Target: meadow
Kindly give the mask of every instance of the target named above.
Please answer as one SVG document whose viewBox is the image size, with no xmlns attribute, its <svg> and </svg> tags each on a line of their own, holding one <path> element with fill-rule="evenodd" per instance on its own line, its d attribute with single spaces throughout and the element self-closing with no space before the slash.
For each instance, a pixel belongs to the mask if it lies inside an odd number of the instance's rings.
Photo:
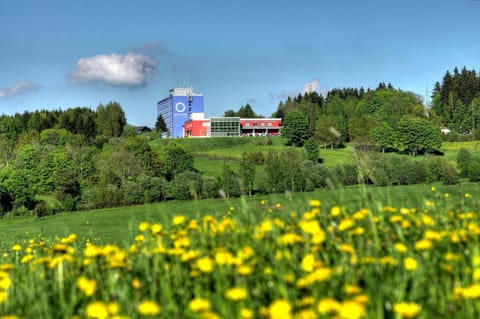
<svg viewBox="0 0 480 319">
<path fill-rule="evenodd" d="M 230 199 L 162 203 L 151 205 L 61 214 L 44 218 L 24 217 L 4 219 L 0 222 L 1 243 L 0 272 L 0 318 L 434 318 L 477 318 L 480 312 L 480 260 L 479 184 L 462 183 L 454 186 L 424 185 L 382 187 L 361 186 L 332 190 Z"/>
</svg>

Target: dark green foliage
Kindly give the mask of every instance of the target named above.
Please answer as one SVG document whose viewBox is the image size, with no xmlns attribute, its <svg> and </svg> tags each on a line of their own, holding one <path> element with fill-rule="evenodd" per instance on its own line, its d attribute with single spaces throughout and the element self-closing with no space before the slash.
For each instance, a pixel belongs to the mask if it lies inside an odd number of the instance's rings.
<svg viewBox="0 0 480 319">
<path fill-rule="evenodd" d="M 459 171 L 459 175 L 463 177 L 468 177 L 470 163 L 474 160 L 474 158 L 469 151 L 464 148 L 461 148 L 458 152 L 456 157 L 457 167 Z"/>
<path fill-rule="evenodd" d="M 441 136 L 440 130 L 431 125 L 426 119 L 412 116 L 403 116 L 397 124 L 397 131 L 398 143 L 408 152 L 413 155 L 416 155 L 420 153 L 425 153 L 432 152 L 439 149 L 441 146 Z"/>
<path fill-rule="evenodd" d="M 96 129 L 98 133 L 107 139 L 114 137 L 118 137 L 122 135 L 125 124 L 126 126 L 126 121 L 125 114 L 119 103 L 115 102 L 110 102 L 105 105 L 101 104 L 97 107 L 96 116 Z"/>
<path fill-rule="evenodd" d="M 382 149 L 384 153 L 386 148 L 395 147 L 397 140 L 396 133 L 389 123 L 383 122 L 376 127 L 371 131 L 371 137 L 374 143 Z"/>
<path fill-rule="evenodd" d="M 182 147 L 174 142 L 168 144 L 165 150 L 165 167 L 167 179 L 170 180 L 174 179 L 176 175 L 182 172 L 186 171 L 190 171 L 194 170 L 194 160 L 193 156 L 189 153 Z"/>
<path fill-rule="evenodd" d="M 282 127 L 282 136 L 287 137 L 287 145 L 300 146 L 313 135 L 307 117 L 302 113 L 298 111 L 293 111 L 287 113 L 283 122 Z"/>
<path fill-rule="evenodd" d="M 456 66 L 453 71 L 453 73 L 447 70 L 441 82 L 436 82 L 432 94 L 433 102 L 432 107 L 438 117 L 440 117 L 442 124 L 459 133 L 471 132 L 472 126 L 476 127 L 478 124 L 478 108 L 480 105 L 478 98 L 480 97 L 480 78 L 475 70 L 468 70 L 464 66 L 460 72 Z"/>
<path fill-rule="evenodd" d="M 256 169 L 254 156 L 250 153 L 243 152 L 242 159 L 240 163 L 240 175 L 243 193 L 251 195 L 254 187 L 255 181 Z"/>
<path fill-rule="evenodd" d="M 59 119 L 59 127 L 66 129 L 73 134 L 79 134 L 87 138 L 94 138 L 96 135 L 96 113 L 92 110 L 88 108 L 76 107 L 78 108 L 69 109 L 60 114 Z"/>
<path fill-rule="evenodd" d="M 241 177 L 232 170 L 226 160 L 224 162 L 221 174 L 217 178 L 217 186 L 221 194 L 221 197 L 229 198 L 230 197 L 239 197 L 241 194 Z"/>
<path fill-rule="evenodd" d="M 163 133 L 166 133 L 168 130 L 167 126 L 164 120 L 162 115 L 159 115 L 157 118 L 155 126 L 155 129 Z"/>
<path fill-rule="evenodd" d="M 419 168 L 416 162 L 411 160 L 404 160 L 397 168 L 397 170 L 396 179 L 400 185 L 408 185 L 415 184 L 419 182 L 419 175 L 418 177 Z"/>
<path fill-rule="evenodd" d="M 359 175 L 358 168 L 357 166 L 353 164 L 349 164 L 345 163 L 346 164 L 337 165 L 334 170 L 336 177 L 341 184 L 341 185 L 348 186 L 354 185 L 358 184 L 359 180 Z"/>
<path fill-rule="evenodd" d="M 319 153 L 318 146 L 316 142 L 313 138 L 311 138 L 306 141 L 305 142 L 303 146 L 305 150 L 308 161 L 309 160 L 316 163 L 317 162 L 319 161 Z"/>
<path fill-rule="evenodd" d="M 183 171 L 185 172 L 178 173 L 175 178 L 170 185 L 170 196 L 174 199 L 181 200 L 185 200 L 200 199 L 202 195 L 203 186 L 203 182 L 201 174 L 191 171 Z"/>
<path fill-rule="evenodd" d="M 473 182 L 479 182 L 480 180 L 480 158 L 478 157 L 473 157 L 471 161 L 469 162 L 467 170 L 468 173 L 467 174 L 468 179 Z"/>
<path fill-rule="evenodd" d="M 257 115 L 252 108 L 248 102 L 246 105 L 240 107 L 238 111 L 235 112 L 234 110 L 228 110 L 224 112 L 224 117 L 231 117 L 250 118 L 258 118 L 262 116 Z"/>
<path fill-rule="evenodd" d="M 444 185 L 453 185 L 458 183 L 459 181 L 459 177 L 457 172 L 455 168 L 451 165 L 447 165 L 444 169 L 442 180 Z"/>
</svg>

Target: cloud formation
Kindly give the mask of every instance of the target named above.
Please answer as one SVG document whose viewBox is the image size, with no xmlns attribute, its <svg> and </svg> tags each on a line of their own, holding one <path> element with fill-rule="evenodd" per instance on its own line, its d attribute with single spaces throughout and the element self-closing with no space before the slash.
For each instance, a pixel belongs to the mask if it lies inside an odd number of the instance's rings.
<svg viewBox="0 0 480 319">
<path fill-rule="evenodd" d="M 10 87 L 5 89 L 0 89 L 0 99 L 5 99 L 14 97 L 21 94 L 25 94 L 39 89 L 42 88 L 38 85 L 26 80 L 22 80 L 17 82 Z"/>
<path fill-rule="evenodd" d="M 130 53 L 123 55 L 114 53 L 109 55 L 100 55 L 83 58 L 78 61 L 74 70 L 69 75 L 70 82 L 77 85 L 97 83 L 107 85 L 132 88 L 145 86 L 154 73 L 157 63 L 152 57 L 136 53 Z"/>
</svg>

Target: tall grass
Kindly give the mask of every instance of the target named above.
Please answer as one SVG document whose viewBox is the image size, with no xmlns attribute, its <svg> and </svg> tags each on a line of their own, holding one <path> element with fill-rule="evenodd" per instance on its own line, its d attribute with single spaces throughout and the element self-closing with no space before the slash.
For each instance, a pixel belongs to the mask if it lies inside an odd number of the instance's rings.
<svg viewBox="0 0 480 319">
<path fill-rule="evenodd" d="M 13 315 L 24 318 L 381 318 L 477 318 L 479 313 L 480 283 L 480 220 L 478 216 L 478 184 L 464 184 L 454 187 L 426 186 L 379 188 L 359 187 L 329 192 L 291 194 L 223 201 L 186 202 L 67 214 L 36 220 L 26 218 L 2 220 L 2 253 L 0 261 L 0 316 Z M 13 226 L 22 234 L 15 238 Z"/>
</svg>

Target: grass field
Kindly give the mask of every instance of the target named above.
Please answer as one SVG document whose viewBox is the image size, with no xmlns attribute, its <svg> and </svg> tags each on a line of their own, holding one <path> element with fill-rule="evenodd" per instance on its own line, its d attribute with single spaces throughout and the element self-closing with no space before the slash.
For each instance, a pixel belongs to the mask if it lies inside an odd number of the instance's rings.
<svg viewBox="0 0 480 319">
<path fill-rule="evenodd" d="M 285 140 L 281 137 L 271 137 L 272 145 L 265 144 L 267 138 L 261 137 L 240 137 L 238 138 L 218 138 L 180 139 L 174 140 L 194 155 L 195 160 L 194 164 L 196 169 L 208 176 L 218 176 L 224 161 L 228 162 L 232 169 L 238 170 L 240 160 L 242 156 L 243 152 L 263 152 L 265 156 L 269 149 L 278 150 L 285 148 Z M 323 160 L 323 164 L 327 167 L 334 167 L 339 164 L 355 161 L 354 148 L 352 144 L 347 144 L 345 148 L 335 149 L 325 148 L 319 148 L 320 156 Z M 452 165 L 456 166 L 456 158 L 459 148 L 465 148 L 474 154 L 480 150 L 479 142 L 443 142 L 441 150 L 445 157 Z M 168 143 L 168 140 L 156 140 L 151 142 L 152 147 L 161 152 L 162 148 Z M 412 158 L 407 155 L 401 155 L 392 153 L 387 156 L 405 156 Z"/>
<path fill-rule="evenodd" d="M 208 200 L 193 202 L 169 202 L 152 205 L 63 214 L 39 219 L 26 217 L 0 220 L 1 245 L 0 270 L 0 318 L 266 318 L 270 319 L 319 318 L 355 319 L 366 318 L 477 318 L 480 311 L 480 251 L 479 184 L 466 183 L 453 186 L 433 185 L 400 186 L 383 188 L 362 186 L 344 189 L 225 200 Z"/>
<path fill-rule="evenodd" d="M 75 233 L 80 237 L 99 244 L 113 243 L 120 245 L 131 240 L 137 225 L 143 221 L 164 223 L 168 225 L 172 216 L 178 214 L 183 214 L 193 217 L 197 217 L 209 214 L 215 217 L 220 218 L 233 211 L 242 218 L 253 219 L 271 208 L 276 208 L 276 203 L 281 203 L 281 212 L 302 212 L 308 209 L 308 202 L 312 199 L 320 199 L 325 207 L 329 207 L 340 204 L 349 209 L 357 209 L 361 206 L 376 209 L 380 206 L 387 205 L 398 207 L 422 207 L 427 199 L 432 198 L 431 185 L 410 185 L 406 186 L 372 187 L 360 186 L 335 190 L 320 189 L 313 192 L 269 195 L 227 199 L 189 201 L 173 201 L 139 206 L 135 206 L 60 214 L 53 216 L 41 218 L 31 217 L 22 217 L 8 218 L 0 220 L 0 234 L 9 241 L 25 241 L 27 237 L 41 237 L 53 240 Z M 480 185 L 476 183 L 463 183 L 455 186 L 435 185 L 438 193 L 448 193 L 460 198 L 464 193 L 476 194 L 480 193 Z M 9 243 L 0 242 L 0 248 L 8 247 Z M 265 201 L 266 205 L 260 205 L 260 201 Z"/>
</svg>

